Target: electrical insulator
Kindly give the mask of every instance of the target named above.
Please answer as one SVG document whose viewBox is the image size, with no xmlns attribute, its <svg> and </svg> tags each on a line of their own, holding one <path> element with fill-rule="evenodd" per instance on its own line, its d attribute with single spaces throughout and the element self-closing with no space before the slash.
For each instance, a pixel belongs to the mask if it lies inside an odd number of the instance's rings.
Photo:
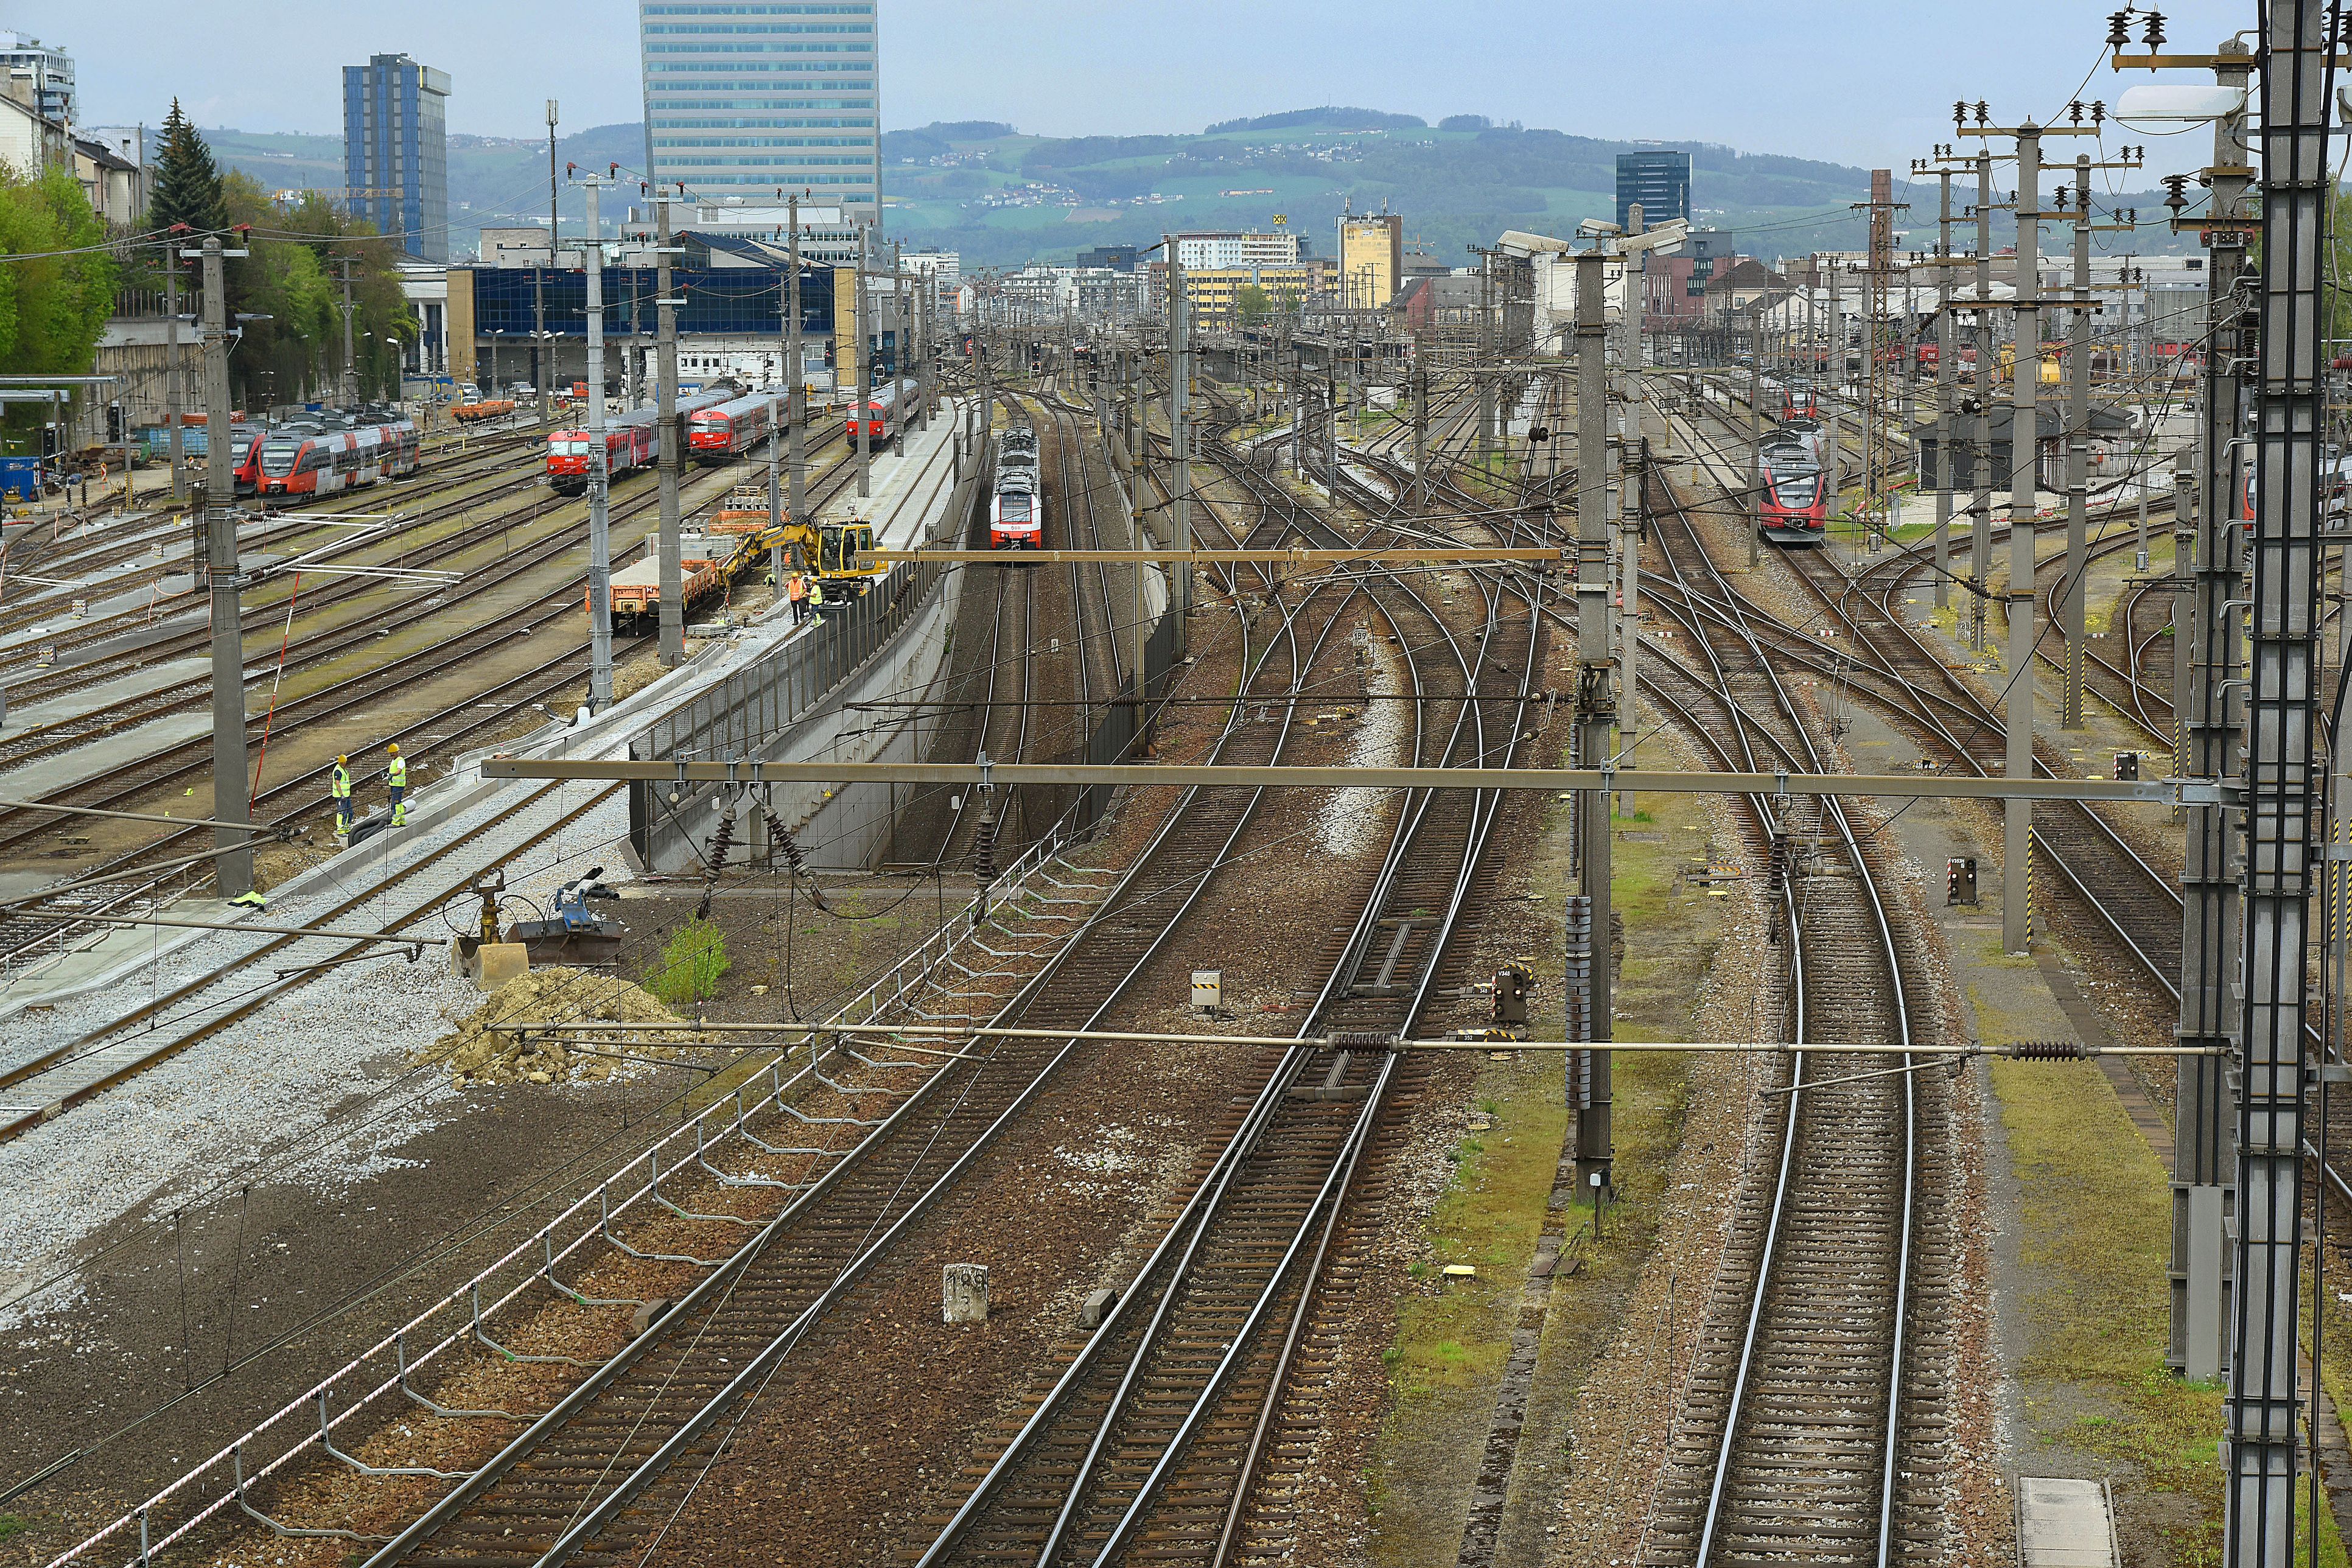
<svg viewBox="0 0 2352 1568">
<path fill-rule="evenodd" d="M 2127 47 L 2130 41 L 2129 31 L 2129 10 L 2124 10 L 2110 14 L 2107 43 L 2110 49 L 2120 49 Z"/>
</svg>

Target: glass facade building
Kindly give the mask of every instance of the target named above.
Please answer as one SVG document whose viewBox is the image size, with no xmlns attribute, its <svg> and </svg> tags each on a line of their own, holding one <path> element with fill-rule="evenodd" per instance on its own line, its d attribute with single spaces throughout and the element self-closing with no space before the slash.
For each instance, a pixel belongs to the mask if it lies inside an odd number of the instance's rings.
<svg viewBox="0 0 2352 1568">
<path fill-rule="evenodd" d="M 1616 220 L 1621 226 L 1627 223 L 1631 205 L 1638 204 L 1643 207 L 1644 225 L 1651 227 L 1674 219 L 1690 218 L 1691 157 L 1687 152 L 1657 151 L 1618 154 L 1616 162 Z"/>
<path fill-rule="evenodd" d="M 375 55 L 367 65 L 343 68 L 347 200 L 349 211 L 373 223 L 380 233 L 396 237 L 404 253 L 425 261 L 446 262 L 448 257 L 446 107 L 451 82 L 446 72 L 422 66 L 405 54 Z"/>
<path fill-rule="evenodd" d="M 876 1 L 639 0 L 648 168 L 656 182 L 682 182 L 690 199 L 755 201 L 772 206 L 782 194 L 838 208 L 850 223 L 870 222 L 879 215 L 878 73 Z"/>
</svg>

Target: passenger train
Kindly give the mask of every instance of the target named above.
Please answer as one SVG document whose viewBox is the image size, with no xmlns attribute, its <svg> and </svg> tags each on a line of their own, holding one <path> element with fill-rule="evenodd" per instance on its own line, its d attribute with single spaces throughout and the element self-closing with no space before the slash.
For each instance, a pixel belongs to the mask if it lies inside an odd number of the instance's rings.
<svg viewBox="0 0 2352 1568">
<path fill-rule="evenodd" d="M 895 439 L 900 426 L 903 403 L 911 401 L 915 388 L 912 382 L 899 381 L 877 386 L 869 395 L 865 424 L 869 451 L 889 445 Z M 857 439 L 861 420 L 854 410 L 845 421 L 845 432 L 854 447 Z"/>
<path fill-rule="evenodd" d="M 421 440 L 415 424 L 403 418 L 335 432 L 287 426 L 269 433 L 258 445 L 257 494 L 265 500 L 306 499 L 368 486 L 413 475 L 418 468 Z"/>
<path fill-rule="evenodd" d="M 1759 527 L 1765 538 L 1779 543 L 1819 543 L 1823 540 L 1830 497 L 1821 461 L 1813 452 L 1793 440 L 1768 439 L 1759 453 L 1763 475 L 1759 508 Z"/>
<path fill-rule="evenodd" d="M 688 421 L 688 448 L 697 461 L 709 465 L 724 464 L 747 453 L 768 437 L 772 416 L 778 427 L 782 424 L 782 392 L 762 390 L 693 412 Z"/>
<path fill-rule="evenodd" d="M 993 477 L 990 515 L 990 542 L 992 549 L 1042 549 L 1044 510 L 1039 477 L 1036 435 L 1028 426 L 1013 426 L 999 437 L 998 458 Z"/>
<path fill-rule="evenodd" d="M 658 455 L 658 435 L 653 408 L 631 410 L 607 418 L 605 428 L 608 477 L 614 477 L 654 464 Z M 587 489 L 593 449 L 591 432 L 583 427 L 564 427 L 550 433 L 546 469 L 550 485 L 560 493 L 577 494 Z M 675 403 L 677 412 L 691 421 L 695 415 L 739 395 L 731 384 L 680 395 Z"/>
</svg>

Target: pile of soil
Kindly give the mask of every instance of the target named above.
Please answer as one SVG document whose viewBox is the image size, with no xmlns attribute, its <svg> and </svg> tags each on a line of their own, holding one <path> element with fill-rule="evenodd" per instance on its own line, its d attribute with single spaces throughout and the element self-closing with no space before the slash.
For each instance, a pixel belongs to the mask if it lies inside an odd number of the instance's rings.
<svg viewBox="0 0 2352 1568">
<path fill-rule="evenodd" d="M 422 1062 L 446 1062 L 457 1083 L 554 1083 L 571 1078 L 603 1080 L 632 1064 L 607 1053 L 618 1051 L 635 1058 L 665 1058 L 683 1047 L 706 1047 L 707 1037 L 692 1028 L 647 1026 L 678 1025 L 677 1017 L 641 986 L 611 974 L 556 966 L 527 972 L 489 994 L 477 1009 L 419 1056 Z M 628 1026 L 604 1032 L 591 1041 L 498 1032 L 491 1026 L 530 1022 L 579 1023 L 593 1021 Z"/>
</svg>

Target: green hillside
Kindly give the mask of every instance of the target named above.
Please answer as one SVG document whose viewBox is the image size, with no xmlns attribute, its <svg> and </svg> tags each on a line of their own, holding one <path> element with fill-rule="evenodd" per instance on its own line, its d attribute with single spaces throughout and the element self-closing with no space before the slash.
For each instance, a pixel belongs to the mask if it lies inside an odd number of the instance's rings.
<svg viewBox="0 0 2352 1568">
<path fill-rule="evenodd" d="M 549 193 L 547 145 L 542 142 L 451 134 L 448 150 L 451 256 L 460 257 L 475 250 L 480 226 L 545 222 Z M 203 132 L 223 166 L 243 171 L 266 189 L 341 189 L 345 184 L 341 136 L 248 132 L 229 129 L 206 129 Z M 629 172 L 644 163 L 643 126 L 631 123 L 596 127 L 558 140 L 558 176 L 567 162 L 599 170 L 616 160 Z M 569 226 L 583 220 L 583 198 L 575 188 L 562 191 L 564 220 Z M 606 194 L 604 214 L 608 225 L 635 195 Z"/>
<path fill-rule="evenodd" d="M 883 143 L 889 232 L 912 246 L 958 249 L 971 268 L 1010 268 L 1111 243 L 1150 244 L 1174 229 L 1268 228 L 1278 213 L 1318 255 L 1329 256 L 1341 209 L 1402 213 L 1407 237 L 1452 266 L 1469 262 L 1465 247 L 1514 227 L 1566 236 L 1585 216 L 1613 217 L 1616 154 L 1659 145 L 1580 137 L 1458 115 L 1430 125 L 1413 117 L 1338 106 L 1222 122 L 1198 134 L 1040 138 L 992 121 L 942 122 L 886 133 Z M 1692 143 L 1694 223 L 1732 232 L 1740 249 L 1768 258 L 1862 247 L 1864 234 L 1849 205 L 1868 198 L 1868 171 L 1820 162 Z M 470 253 L 481 226 L 545 221 L 548 158 L 544 142 L 452 134 L 449 150 L 451 255 Z M 343 185 L 339 137 L 206 131 L 222 163 L 246 171 L 269 189 Z M 643 127 L 614 123 L 562 139 L 557 161 L 596 168 L 616 160 L 626 173 L 644 162 Z M 1933 242 L 1933 188 L 1912 187 L 1904 248 L 1925 248 Z M 562 203 L 567 226 L 581 219 L 580 194 L 566 188 Z M 2158 206 L 2150 192 L 2136 198 L 2144 213 Z"/>
<path fill-rule="evenodd" d="M 994 123 L 938 124 L 886 135 L 886 184 L 897 232 L 908 239 L 961 250 L 969 266 L 1008 266 L 1112 242 L 1150 243 L 1175 228 L 1267 227 L 1278 213 L 1328 257 L 1342 206 L 1404 214 L 1406 235 L 1451 265 L 1468 262 L 1465 247 L 1513 226 L 1564 235 L 1585 216 L 1613 217 L 1615 155 L 1651 144 L 1602 141 L 1456 116 L 1432 126 L 1413 117 L 1328 107 L 1227 122 L 1193 135 L 1051 139 L 1023 136 Z M 1769 255 L 1862 243 L 1847 204 L 1868 197 L 1866 170 L 1693 145 L 1693 216 L 1699 225 L 1740 231 L 1742 247 Z"/>
</svg>

